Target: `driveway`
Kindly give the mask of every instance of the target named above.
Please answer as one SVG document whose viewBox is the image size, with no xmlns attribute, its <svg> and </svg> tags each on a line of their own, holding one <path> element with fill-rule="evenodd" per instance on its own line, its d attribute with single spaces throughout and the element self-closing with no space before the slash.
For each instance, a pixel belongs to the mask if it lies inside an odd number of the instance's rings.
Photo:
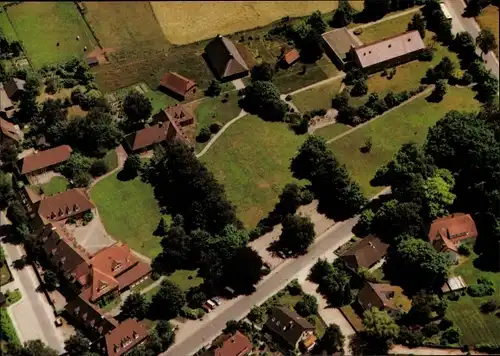
<svg viewBox="0 0 500 356">
<path fill-rule="evenodd" d="M 93 213 L 94 217 L 86 226 L 66 225 L 65 226 L 70 233 L 72 233 L 78 243 L 86 250 L 91 254 L 93 254 L 102 249 L 111 245 L 115 242 L 107 233 L 101 220 L 96 208 Z"/>
</svg>

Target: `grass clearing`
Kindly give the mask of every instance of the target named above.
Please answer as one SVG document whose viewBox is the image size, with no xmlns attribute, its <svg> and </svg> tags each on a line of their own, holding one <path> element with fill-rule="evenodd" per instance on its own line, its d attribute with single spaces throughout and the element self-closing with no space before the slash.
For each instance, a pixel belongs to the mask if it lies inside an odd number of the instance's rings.
<svg viewBox="0 0 500 356">
<path fill-rule="evenodd" d="M 331 139 L 337 136 L 350 129 L 351 127 L 347 125 L 340 123 L 335 123 L 318 129 L 314 131 L 314 135 L 323 136 L 326 140 Z"/>
<path fill-rule="evenodd" d="M 127 181 L 120 181 L 117 177 L 118 172 L 97 183 L 92 189 L 90 193 L 93 200 L 96 204 L 101 218 L 108 233 L 117 239 L 127 244 L 133 249 L 147 256 L 152 258 L 161 252 L 160 238 L 152 235 L 162 216 L 158 204 L 153 195 L 153 189 L 150 185 L 143 182 L 138 178 Z"/>
<path fill-rule="evenodd" d="M 412 141 L 422 144 L 426 137 L 428 128 L 432 126 L 450 110 L 457 110 L 470 111 L 479 109 L 480 105 L 474 98 L 474 94 L 470 88 L 449 87 L 448 92 L 440 103 L 430 103 L 425 100 L 425 95 L 389 113 L 328 145 L 334 155 L 341 163 L 345 164 L 353 179 L 359 183 L 366 196 L 371 196 L 379 191 L 381 187 L 372 187 L 369 183 L 378 168 L 388 162 L 404 143 Z M 369 153 L 361 153 L 360 149 L 364 144 L 365 140 L 371 136 L 373 147 Z"/>
<path fill-rule="evenodd" d="M 9 6 L 6 11 L 16 33 L 23 45 L 34 67 L 38 69 L 45 65 L 62 63 L 74 57 L 85 58 L 84 46 L 87 46 L 89 53 L 97 46 L 89 29 L 79 12 L 74 2 L 22 2 L 15 5 Z M 80 40 L 75 39 L 80 35 Z"/>
<path fill-rule="evenodd" d="M 500 29 L 499 26 L 499 7 L 494 5 L 490 5 L 484 9 L 483 9 L 481 13 L 476 19 L 478 23 L 481 28 L 489 28 L 493 33 L 496 39 L 497 45 L 500 39 L 499 34 Z M 497 47 L 496 53 L 498 57 L 499 51 Z"/>
<path fill-rule="evenodd" d="M 172 97 L 159 91 L 155 90 L 149 90 L 151 91 L 147 91 L 144 95 L 148 98 L 150 99 L 153 109 L 153 114 L 157 113 L 166 107 L 173 106 L 180 102 L 179 101 Z"/>
<path fill-rule="evenodd" d="M 201 159 L 214 174 L 218 181 L 223 184 L 230 201 L 236 205 L 238 216 L 247 227 L 252 227 L 273 208 L 284 185 L 293 181 L 289 167 L 291 158 L 296 154 L 297 150 L 305 139 L 305 135 L 300 136 L 296 135 L 283 123 L 266 122 L 255 116 L 249 115 L 230 126 Z"/>
<path fill-rule="evenodd" d="M 11 291 L 7 290 L 5 293 L 7 302 L 7 306 L 11 305 L 21 300 L 22 296 L 22 295 L 19 289 L 17 287 L 15 290 Z"/>
<path fill-rule="evenodd" d="M 6 308 L 1 308 L 0 313 L 1 327 L 2 333 L 0 333 L 0 341 L 4 341 L 0 344 L 2 348 L 6 346 L 5 343 L 10 343 L 20 345 L 20 341 L 15 329 L 12 321 L 8 313 Z"/>
<path fill-rule="evenodd" d="M 10 282 L 11 280 L 12 282 L 12 277 L 9 269 L 6 263 L 5 263 L 1 266 L 0 267 L 0 286 L 1 286 Z"/>
<path fill-rule="evenodd" d="M 332 99 L 335 95 L 339 93 L 340 88 L 342 84 L 342 78 L 337 79 L 329 82 L 301 92 L 292 96 L 292 101 L 297 107 L 300 111 L 306 111 L 323 108 L 327 109 L 331 108 L 332 103 Z"/>
<path fill-rule="evenodd" d="M 453 274 L 462 276 L 468 285 L 477 283 L 477 278 L 482 276 L 492 281 L 495 285 L 496 290 L 493 296 L 479 297 L 463 296 L 457 301 L 450 301 L 447 311 L 447 317 L 454 321 L 455 325 L 459 327 L 461 331 L 461 344 L 473 345 L 480 343 L 489 343 L 500 344 L 500 318 L 495 316 L 495 312 L 487 314 L 481 312 L 479 308 L 482 303 L 488 300 L 493 299 L 500 300 L 500 273 L 481 271 L 474 266 L 473 261 L 477 256 L 474 254 L 468 258 L 466 262 L 453 268 Z"/>
<path fill-rule="evenodd" d="M 16 34 L 14 29 L 9 19 L 5 10 L 0 11 L 0 29 L 3 35 L 7 40 L 12 41 L 18 40 L 17 34 Z"/>
<path fill-rule="evenodd" d="M 336 8 L 338 1 L 315 1 L 291 2 L 286 3 L 275 1 L 240 1 L 223 3 L 211 2 L 151 2 L 155 14 L 168 41 L 177 44 L 185 44 L 212 37 L 218 34 L 228 34 L 253 28 L 264 26 L 285 16 L 295 17 L 308 15 L 317 10 L 324 12 L 330 12 Z M 364 4 L 360 1 L 353 1 L 351 5 L 360 11 Z"/>
<path fill-rule="evenodd" d="M 55 176 L 47 183 L 35 187 L 42 191 L 44 195 L 49 196 L 57 194 L 66 191 L 68 188 L 69 182 L 65 177 L 61 176 Z"/>
<path fill-rule="evenodd" d="M 199 285 L 203 284 L 203 278 L 197 275 L 198 271 L 196 270 L 178 270 L 168 276 L 167 279 L 171 282 L 177 284 L 179 288 L 186 292 L 190 289 Z"/>
<path fill-rule="evenodd" d="M 110 171 L 118 167 L 118 158 L 116 152 L 116 150 L 112 149 L 113 150 L 109 150 L 103 158 L 103 159 L 107 166 L 109 171 Z"/>
<path fill-rule="evenodd" d="M 387 21 L 385 21 L 363 28 L 361 34 L 357 36 L 364 44 L 368 44 L 389 37 L 402 33 L 407 31 L 408 24 L 412 18 L 419 10 L 415 8 L 415 12 L 412 12 Z"/>
</svg>

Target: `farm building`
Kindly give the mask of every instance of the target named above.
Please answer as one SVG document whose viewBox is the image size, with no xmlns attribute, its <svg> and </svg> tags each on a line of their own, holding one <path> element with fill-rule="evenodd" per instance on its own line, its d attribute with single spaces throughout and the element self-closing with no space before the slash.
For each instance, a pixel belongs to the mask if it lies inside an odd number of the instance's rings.
<svg viewBox="0 0 500 356">
<path fill-rule="evenodd" d="M 15 101 L 19 99 L 20 95 L 24 92 L 25 81 L 21 79 L 15 78 L 11 78 L 10 80 L 4 83 L 4 88 L 7 94 L 10 99 Z"/>
<path fill-rule="evenodd" d="M 283 55 L 282 60 L 286 67 L 288 67 L 292 65 L 297 62 L 300 58 L 300 55 L 296 48 L 290 50 Z"/>
<path fill-rule="evenodd" d="M 124 141 L 125 145 L 124 145 L 128 152 L 132 152 L 137 153 L 146 151 L 151 148 L 154 144 L 160 143 L 168 139 L 176 136 L 177 134 L 174 126 L 168 123 L 160 122 L 156 124 L 142 129 L 130 134 L 125 137 Z"/>
<path fill-rule="evenodd" d="M 7 140 L 11 140 L 15 142 L 20 142 L 23 138 L 23 134 L 18 125 L 15 125 L 10 122 L 0 118 L 0 141 Z"/>
<path fill-rule="evenodd" d="M 453 276 L 449 278 L 441 288 L 442 292 L 446 294 L 451 292 L 464 290 L 464 289 L 468 287 L 462 276 Z"/>
<path fill-rule="evenodd" d="M 162 77 L 160 81 L 160 88 L 166 91 L 173 96 L 180 100 L 185 100 L 191 98 L 196 92 L 197 88 L 197 84 L 192 80 L 182 76 L 180 74 L 173 72 L 169 72 Z"/>
<path fill-rule="evenodd" d="M 98 65 L 99 65 L 99 59 L 95 56 L 88 56 L 87 59 L 87 63 L 89 67 L 94 67 Z"/>
<path fill-rule="evenodd" d="M 17 162 L 18 173 L 21 175 L 31 176 L 40 174 L 55 167 L 56 166 L 64 162 L 70 158 L 72 150 L 70 146 L 66 145 L 62 145 L 57 147 L 42 151 L 36 152 L 35 154 L 27 156 Z"/>
<path fill-rule="evenodd" d="M 220 80 L 227 81 L 239 78 L 248 75 L 249 69 L 246 63 L 233 42 L 224 36 L 219 35 L 208 43 L 205 49 L 205 55 L 209 65 L 214 73 Z"/>
<path fill-rule="evenodd" d="M 194 114 L 183 105 L 177 104 L 166 108 L 162 110 L 157 114 L 153 118 L 155 122 L 175 121 L 179 126 L 183 127 L 194 124 Z"/>
<path fill-rule="evenodd" d="M 347 63 L 351 61 L 350 54 L 351 48 L 355 47 L 358 43 L 352 34 L 345 28 L 335 29 L 322 34 L 322 36 L 324 43 L 325 52 L 329 57 L 335 65 L 336 65 L 341 69 L 343 69 Z"/>
<path fill-rule="evenodd" d="M 393 66 L 414 60 L 426 47 L 418 31 L 414 30 L 378 41 L 373 43 L 357 47 L 351 49 L 351 54 L 356 65 L 360 68 L 367 72 L 374 72 L 380 70 L 389 66 Z"/>
</svg>

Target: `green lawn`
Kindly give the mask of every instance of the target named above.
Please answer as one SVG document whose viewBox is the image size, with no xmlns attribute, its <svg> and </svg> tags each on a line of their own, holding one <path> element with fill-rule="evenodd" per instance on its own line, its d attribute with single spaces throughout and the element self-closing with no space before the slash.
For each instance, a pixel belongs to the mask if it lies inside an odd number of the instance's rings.
<svg viewBox="0 0 500 356">
<path fill-rule="evenodd" d="M 96 204 L 101 218 L 108 233 L 117 239 L 128 244 L 133 249 L 151 258 L 157 255 L 161 251 L 160 238 L 152 234 L 156 228 L 161 217 L 158 204 L 153 195 L 153 190 L 151 186 L 143 182 L 138 178 L 127 181 L 120 181 L 115 173 L 96 184 L 91 191 L 91 197 Z"/>
<path fill-rule="evenodd" d="M 149 98 L 152 104 L 153 110 L 153 114 L 155 114 L 166 107 L 173 106 L 178 103 L 179 103 L 179 101 L 172 97 L 162 92 L 155 90 L 150 90 L 145 93 L 145 96 Z"/>
<path fill-rule="evenodd" d="M 479 308 L 482 303 L 493 298 L 500 302 L 500 273 L 488 272 L 482 271 L 474 267 L 473 262 L 477 255 L 471 255 L 466 262 L 454 268 L 452 273 L 463 277 L 466 283 L 469 285 L 477 283 L 477 277 L 485 277 L 494 282 L 496 290 L 494 296 L 481 297 L 461 296 L 458 301 L 450 301 L 447 311 L 447 317 L 454 321 L 455 325 L 459 327 L 461 331 L 461 343 L 471 345 L 479 343 L 491 343 L 500 344 L 500 318 L 495 316 L 495 312 L 487 314 L 481 312 Z"/>
<path fill-rule="evenodd" d="M 45 195 L 49 196 L 57 194 L 63 192 L 67 190 L 69 184 L 68 180 L 64 177 L 60 176 L 54 176 L 49 182 L 36 187 Z"/>
<path fill-rule="evenodd" d="M 178 285 L 183 291 L 187 291 L 192 288 L 202 284 L 203 282 L 203 278 L 197 275 L 198 271 L 196 270 L 178 270 L 173 273 L 167 277 L 168 280 Z"/>
<path fill-rule="evenodd" d="M 499 26 L 499 6 L 491 5 L 482 10 L 480 15 L 476 19 L 479 25 L 482 29 L 489 28 L 493 33 L 495 37 L 497 44 L 499 43 L 499 33 L 500 29 Z M 495 51 L 498 57 L 498 47 Z"/>
<path fill-rule="evenodd" d="M 412 13 L 401 16 L 390 20 L 381 22 L 377 24 L 363 28 L 363 32 L 358 36 L 361 41 L 365 44 L 375 42 L 384 38 L 390 37 L 407 31 L 407 27 L 412 18 L 418 11 Z"/>
<path fill-rule="evenodd" d="M 329 82 L 301 92 L 297 94 L 293 95 L 292 100 L 297 107 L 300 111 L 305 111 L 322 108 L 327 109 L 331 108 L 332 98 L 338 93 L 342 83 L 342 79 L 338 79 Z"/>
<path fill-rule="evenodd" d="M 18 40 L 17 36 L 11 23 L 10 22 L 6 12 L 1 10 L 0 15 L 0 30 L 7 40 L 11 41 Z"/>
<path fill-rule="evenodd" d="M 321 136 L 325 138 L 326 140 L 331 139 L 337 136 L 350 129 L 351 127 L 347 125 L 340 123 L 335 123 L 318 129 L 314 131 L 314 135 Z"/>
<path fill-rule="evenodd" d="M 203 127 L 206 127 L 213 123 L 218 122 L 223 126 L 232 119 L 239 115 L 241 109 L 238 104 L 239 97 L 236 90 L 226 94 L 222 94 L 221 96 L 207 99 L 202 101 L 195 109 L 196 123 L 196 133 L 198 134 Z M 200 152 L 207 143 L 196 143 L 196 151 Z M 228 101 L 224 103 L 222 101 L 225 97 L 225 95 L 228 95 Z"/>
<path fill-rule="evenodd" d="M 75 56 L 81 58 L 85 57 L 84 47 L 87 46 L 87 53 L 93 50 L 96 44 L 89 29 L 78 11 L 74 2 L 23 2 L 7 8 L 7 14 L 33 65 L 36 69 L 49 64 L 57 64 L 68 60 Z M 80 36 L 80 41 L 76 40 L 76 36 Z"/>
<path fill-rule="evenodd" d="M 230 126 L 201 159 L 215 175 L 219 182 L 224 184 L 229 200 L 236 205 L 238 216 L 244 223 L 246 227 L 252 227 L 273 208 L 284 185 L 293 180 L 289 169 L 290 159 L 294 157 L 299 147 L 305 139 L 305 135 L 300 136 L 296 135 L 283 123 L 277 123 L 265 122 L 258 117 L 249 115 Z"/>
<path fill-rule="evenodd" d="M 113 169 L 117 168 L 118 164 L 118 158 L 116 152 L 117 151 L 113 149 L 109 151 L 108 151 L 104 157 L 103 158 L 104 162 L 105 161 L 109 171 L 113 170 Z"/>
<path fill-rule="evenodd" d="M 461 88 L 449 87 L 448 92 L 441 103 L 430 103 L 425 100 L 425 95 L 389 113 L 332 143 L 328 146 L 341 163 L 345 164 L 352 177 L 361 185 L 365 195 L 370 196 L 378 192 L 382 188 L 370 186 L 369 182 L 373 177 L 377 169 L 389 161 L 403 144 L 412 140 L 420 144 L 424 142 L 429 127 L 431 127 L 449 111 L 454 109 L 463 110 L 479 110 L 479 104 L 474 98 L 474 93 L 469 88 Z M 370 153 L 361 153 L 360 149 L 368 137 L 372 138 L 373 147 Z"/>
<path fill-rule="evenodd" d="M 8 266 L 4 263 L 0 268 L 0 286 L 5 284 L 11 281 L 11 275 Z"/>
<path fill-rule="evenodd" d="M 0 333 L 0 341 L 4 341 L 7 343 L 11 343 L 19 345 L 20 341 L 13 324 L 11 319 L 8 313 L 6 308 L 0 308 L 0 320 L 2 333 Z M 4 343 L 1 343 L 0 345 L 4 346 Z"/>
</svg>

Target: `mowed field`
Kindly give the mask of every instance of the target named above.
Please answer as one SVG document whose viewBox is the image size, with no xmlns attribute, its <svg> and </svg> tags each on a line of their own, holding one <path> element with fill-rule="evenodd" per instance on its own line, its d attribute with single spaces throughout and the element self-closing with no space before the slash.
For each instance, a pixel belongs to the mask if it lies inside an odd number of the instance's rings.
<svg viewBox="0 0 500 356">
<path fill-rule="evenodd" d="M 285 16 L 296 17 L 308 15 L 317 10 L 324 12 L 332 12 L 337 6 L 337 1 L 299 1 L 295 2 L 259 1 L 216 2 L 212 1 L 195 1 L 191 2 L 151 2 L 151 5 L 168 41 L 175 44 L 185 44 L 213 37 L 219 34 L 228 34 L 253 28 L 264 26 Z M 351 5 L 360 11 L 363 7 L 363 1 L 351 1 Z"/>
<path fill-rule="evenodd" d="M 499 34 L 500 29 L 499 22 L 499 7 L 494 5 L 490 5 L 482 11 L 480 15 L 476 19 L 479 24 L 480 28 L 489 28 L 493 33 L 495 37 L 498 45 L 500 39 Z M 496 50 L 497 56 L 499 52 L 498 47 Z"/>
<path fill-rule="evenodd" d="M 293 180 L 289 167 L 291 160 L 306 137 L 306 135 L 299 136 L 290 131 L 286 125 L 282 123 L 265 122 L 258 117 L 249 115 L 241 119 L 228 128 L 224 133 L 201 159 L 214 174 L 217 180 L 223 185 L 231 202 L 236 205 L 238 216 L 248 229 L 254 227 L 260 219 L 266 216 L 268 212 L 272 210 L 284 185 Z"/>
<path fill-rule="evenodd" d="M 475 111 L 479 109 L 480 105 L 474 98 L 475 93 L 471 89 L 463 88 L 449 87 L 444 99 L 439 103 L 433 103 L 427 102 L 424 95 L 412 101 L 347 135 L 329 144 L 330 148 L 337 159 L 346 166 L 351 175 L 361 186 L 366 196 L 370 196 L 380 191 L 381 187 L 371 187 L 370 182 L 378 168 L 387 163 L 400 148 L 402 144 L 412 141 L 422 145 L 427 135 L 428 128 L 432 126 L 450 110 Z M 372 139 L 373 146 L 369 153 L 361 153 L 360 149 L 368 138 Z"/>
<path fill-rule="evenodd" d="M 88 48 L 88 53 L 97 47 L 90 30 L 78 11 L 74 2 L 23 2 L 7 8 L 7 15 L 19 39 L 23 44 L 33 66 L 37 69 L 45 65 L 57 64 L 68 60 L 74 57 L 85 58 L 84 46 Z M 77 42 L 76 36 L 81 37 Z"/>
</svg>

